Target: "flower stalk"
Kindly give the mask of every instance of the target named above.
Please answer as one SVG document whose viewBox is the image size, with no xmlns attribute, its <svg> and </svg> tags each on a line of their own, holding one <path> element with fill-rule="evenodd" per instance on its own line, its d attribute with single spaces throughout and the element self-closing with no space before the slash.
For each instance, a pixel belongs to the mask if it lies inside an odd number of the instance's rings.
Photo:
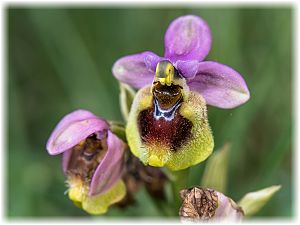
<svg viewBox="0 0 300 225">
<path fill-rule="evenodd" d="M 188 169 L 177 171 L 172 171 L 172 175 L 174 179 L 172 183 L 172 191 L 174 208 L 178 211 L 181 205 L 181 199 L 179 194 L 181 190 L 185 188 L 188 182 L 189 174 L 189 167 Z"/>
</svg>

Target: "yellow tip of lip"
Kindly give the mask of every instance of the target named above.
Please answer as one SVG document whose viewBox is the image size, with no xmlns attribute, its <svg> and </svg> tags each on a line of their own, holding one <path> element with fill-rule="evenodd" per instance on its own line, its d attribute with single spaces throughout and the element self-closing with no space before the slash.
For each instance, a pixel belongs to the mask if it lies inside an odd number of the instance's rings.
<svg viewBox="0 0 300 225">
<path fill-rule="evenodd" d="M 148 160 L 149 164 L 149 165 L 159 167 L 165 166 L 163 165 L 165 164 L 164 161 L 157 156 L 155 155 L 151 155 Z"/>
<path fill-rule="evenodd" d="M 82 202 L 84 198 L 84 197 L 87 193 L 87 189 L 81 181 L 76 179 L 74 179 L 69 181 L 70 187 L 68 194 L 69 198 L 73 201 L 78 202 Z"/>
</svg>

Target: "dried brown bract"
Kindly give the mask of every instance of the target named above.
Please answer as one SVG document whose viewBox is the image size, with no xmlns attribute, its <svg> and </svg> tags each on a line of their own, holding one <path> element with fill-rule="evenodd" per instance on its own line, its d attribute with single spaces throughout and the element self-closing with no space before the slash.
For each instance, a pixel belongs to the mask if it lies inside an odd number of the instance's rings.
<svg viewBox="0 0 300 225">
<path fill-rule="evenodd" d="M 212 189 L 197 187 L 193 187 L 193 188 L 181 190 L 180 195 L 183 202 L 181 207 L 179 211 L 179 215 L 182 221 L 188 221 L 197 222 L 201 221 L 218 222 L 240 222 L 244 214 L 242 209 L 231 199 L 227 197 L 221 193 L 216 191 Z"/>
<path fill-rule="evenodd" d="M 216 191 L 215 191 L 211 189 L 206 189 L 194 187 L 194 188 L 182 190 L 180 193 L 183 203 L 179 211 L 179 215 L 182 217 L 188 218 L 192 220 L 208 220 L 213 217 L 218 206 L 218 197 Z"/>
</svg>

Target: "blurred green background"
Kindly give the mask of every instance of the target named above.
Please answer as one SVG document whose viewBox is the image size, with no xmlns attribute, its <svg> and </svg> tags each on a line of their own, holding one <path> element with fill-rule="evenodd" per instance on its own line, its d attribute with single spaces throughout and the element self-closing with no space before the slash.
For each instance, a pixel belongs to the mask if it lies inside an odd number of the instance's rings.
<svg viewBox="0 0 300 225">
<path fill-rule="evenodd" d="M 230 110 L 225 110 L 209 107 L 208 112 L 210 124 L 214 133 L 216 150 L 228 141 L 232 143 L 230 154 L 229 181 L 226 194 L 237 201 L 247 192 L 256 190 L 275 184 L 281 184 L 282 188 L 257 216 L 262 217 L 290 217 L 294 215 L 292 134 L 294 118 L 292 105 L 293 81 L 292 23 L 293 11 L 291 7 L 263 8 L 214 7 L 164 8 L 75 8 L 69 9 L 48 7 L 20 8 L 13 6 L 7 6 L 6 11 L 7 24 L 8 84 L 8 127 L 7 172 L 6 216 L 15 217 L 89 216 L 84 212 L 75 207 L 64 194 L 65 188 L 60 156 L 50 157 L 45 150 L 46 141 L 52 130 L 63 115 L 77 108 L 84 108 L 110 120 L 121 120 L 118 98 L 118 84 L 112 75 L 111 68 L 115 60 L 124 55 L 150 50 L 163 56 L 163 43 L 164 33 L 170 22 L 179 15 L 190 14 L 199 15 L 207 21 L 211 28 L 213 37 L 212 49 L 207 59 L 214 60 L 230 65 L 242 74 L 247 82 L 251 95 L 250 101 L 241 107 Z M 106 216 L 161 216 L 160 211 L 156 209 L 145 191 L 141 190 L 137 195 L 138 204 L 125 210 L 112 208 Z M 205 163 L 192 167 L 188 185 L 199 184 Z"/>
</svg>

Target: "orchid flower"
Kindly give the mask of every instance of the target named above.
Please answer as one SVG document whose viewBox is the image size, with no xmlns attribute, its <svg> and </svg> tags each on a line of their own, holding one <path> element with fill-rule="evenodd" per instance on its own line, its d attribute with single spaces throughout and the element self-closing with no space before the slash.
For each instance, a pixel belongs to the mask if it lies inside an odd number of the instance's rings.
<svg viewBox="0 0 300 225">
<path fill-rule="evenodd" d="M 112 70 L 115 77 L 122 82 L 136 88 L 140 88 L 133 102 L 129 116 L 126 131 L 128 143 L 133 154 L 139 158 L 146 165 L 161 167 L 165 166 L 173 170 L 181 170 L 196 164 L 206 159 L 212 152 L 214 145 L 213 137 L 207 119 L 206 104 L 222 108 L 234 108 L 246 102 L 250 96 L 246 83 L 238 72 L 225 65 L 215 62 L 202 60 L 207 56 L 211 47 L 211 32 L 206 22 L 198 16 L 188 15 L 175 19 L 168 28 L 165 35 L 165 57 L 160 57 L 150 51 L 123 57 L 115 62 Z"/>
<path fill-rule="evenodd" d="M 110 205 L 119 201 L 125 196 L 126 190 L 124 183 L 121 179 L 123 167 L 123 155 L 126 145 L 115 135 L 110 131 L 109 124 L 103 119 L 96 116 L 90 112 L 85 110 L 76 110 L 62 118 L 52 133 L 47 143 L 46 147 L 50 155 L 63 154 L 62 165 L 63 172 L 67 178 L 68 190 L 68 196 L 75 204 L 91 214 L 101 214 L 105 213 Z"/>
</svg>

